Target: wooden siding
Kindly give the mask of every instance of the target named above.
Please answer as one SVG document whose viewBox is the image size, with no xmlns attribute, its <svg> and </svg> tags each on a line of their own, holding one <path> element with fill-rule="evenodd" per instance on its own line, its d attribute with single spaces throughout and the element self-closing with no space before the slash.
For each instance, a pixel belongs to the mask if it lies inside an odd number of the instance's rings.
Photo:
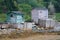
<svg viewBox="0 0 60 40">
<path fill-rule="evenodd" d="M 32 20 L 37 23 L 38 23 L 38 20 L 41 19 L 47 19 L 48 17 L 48 10 L 47 9 L 45 10 L 37 10 L 35 9 L 31 11 Z"/>
</svg>

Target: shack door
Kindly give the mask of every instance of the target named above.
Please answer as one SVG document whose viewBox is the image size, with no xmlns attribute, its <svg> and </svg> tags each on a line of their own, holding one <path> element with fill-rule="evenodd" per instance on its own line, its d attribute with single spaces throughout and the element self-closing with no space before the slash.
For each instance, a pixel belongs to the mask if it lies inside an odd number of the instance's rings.
<svg viewBox="0 0 60 40">
<path fill-rule="evenodd" d="M 23 22 L 22 21 L 22 16 L 18 15 L 17 16 L 16 22 L 19 23 Z"/>
</svg>

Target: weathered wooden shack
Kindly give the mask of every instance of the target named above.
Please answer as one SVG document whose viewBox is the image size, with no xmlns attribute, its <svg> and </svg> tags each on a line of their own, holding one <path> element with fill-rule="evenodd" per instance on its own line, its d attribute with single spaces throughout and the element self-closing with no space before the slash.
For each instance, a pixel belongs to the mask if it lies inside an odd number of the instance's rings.
<svg viewBox="0 0 60 40">
<path fill-rule="evenodd" d="M 32 10 L 31 13 L 32 18 L 33 22 L 34 22 L 40 26 L 41 27 L 54 27 L 55 23 L 56 22 L 52 19 L 48 17 L 48 9 L 44 8 L 36 8 Z"/>
<path fill-rule="evenodd" d="M 36 9 L 32 9 L 31 13 L 32 19 L 35 23 L 38 23 L 38 20 L 41 19 L 47 19 L 48 17 L 48 9 L 44 8 L 34 8 Z"/>
<path fill-rule="evenodd" d="M 18 11 L 12 11 L 8 13 L 7 14 L 7 22 L 10 23 L 24 23 L 24 19 L 23 16 L 24 16 L 22 12 Z"/>
</svg>

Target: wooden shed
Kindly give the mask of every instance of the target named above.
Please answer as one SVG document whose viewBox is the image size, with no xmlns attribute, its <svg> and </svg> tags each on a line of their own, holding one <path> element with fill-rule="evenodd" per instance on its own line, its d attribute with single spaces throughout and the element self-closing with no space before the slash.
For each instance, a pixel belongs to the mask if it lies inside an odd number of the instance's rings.
<svg viewBox="0 0 60 40">
<path fill-rule="evenodd" d="M 22 13 L 19 11 L 12 11 L 8 13 L 7 14 L 7 22 L 10 23 L 24 23 L 24 20 L 23 15 L 24 17 L 23 13 Z"/>
<path fill-rule="evenodd" d="M 48 9 L 44 8 L 34 8 L 36 9 L 32 9 L 31 13 L 32 19 L 35 23 L 38 23 L 38 20 L 41 19 L 47 19 L 48 17 Z"/>
</svg>

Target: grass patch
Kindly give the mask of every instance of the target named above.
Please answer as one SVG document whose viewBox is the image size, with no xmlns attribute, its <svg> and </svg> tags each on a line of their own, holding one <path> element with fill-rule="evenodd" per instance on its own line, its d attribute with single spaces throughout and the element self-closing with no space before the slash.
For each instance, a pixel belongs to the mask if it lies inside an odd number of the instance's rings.
<svg viewBox="0 0 60 40">
<path fill-rule="evenodd" d="M 60 22 L 60 13 L 56 13 L 56 20 Z"/>
</svg>

